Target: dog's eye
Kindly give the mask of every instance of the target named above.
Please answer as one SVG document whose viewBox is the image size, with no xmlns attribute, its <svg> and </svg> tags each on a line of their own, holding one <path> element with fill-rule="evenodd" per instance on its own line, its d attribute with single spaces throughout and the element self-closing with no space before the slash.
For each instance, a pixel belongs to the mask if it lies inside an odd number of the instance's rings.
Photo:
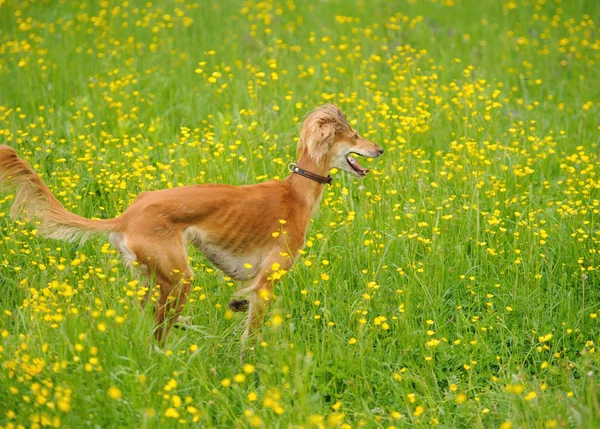
<svg viewBox="0 0 600 429">
<path fill-rule="evenodd" d="M 357 135 L 359 134 L 355 134 L 354 136 L 353 134 L 353 138 L 356 140 L 357 140 L 359 136 Z"/>
</svg>

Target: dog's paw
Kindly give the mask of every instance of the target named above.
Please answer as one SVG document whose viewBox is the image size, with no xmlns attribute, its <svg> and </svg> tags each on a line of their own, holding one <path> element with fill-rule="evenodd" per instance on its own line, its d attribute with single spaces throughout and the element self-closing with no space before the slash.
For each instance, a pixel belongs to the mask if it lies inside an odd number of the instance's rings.
<svg viewBox="0 0 600 429">
<path fill-rule="evenodd" d="M 233 299 L 228 303 L 228 307 L 231 311 L 236 312 L 246 312 L 248 309 L 249 305 L 249 301 L 244 299 Z"/>
<path fill-rule="evenodd" d="M 173 325 L 174 327 L 178 329 L 185 330 L 189 327 L 193 326 L 189 317 L 178 316 Z"/>
</svg>

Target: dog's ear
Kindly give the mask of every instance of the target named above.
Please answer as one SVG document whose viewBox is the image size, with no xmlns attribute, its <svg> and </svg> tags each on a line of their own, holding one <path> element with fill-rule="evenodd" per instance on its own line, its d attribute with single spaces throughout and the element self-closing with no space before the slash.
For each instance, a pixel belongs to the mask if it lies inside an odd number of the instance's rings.
<svg viewBox="0 0 600 429">
<path fill-rule="evenodd" d="M 304 121 L 300 135 L 300 140 L 298 146 L 298 156 L 299 158 L 306 152 L 308 156 L 319 163 L 329 150 L 334 140 L 335 134 L 335 125 L 323 115 L 312 114 Z"/>
</svg>

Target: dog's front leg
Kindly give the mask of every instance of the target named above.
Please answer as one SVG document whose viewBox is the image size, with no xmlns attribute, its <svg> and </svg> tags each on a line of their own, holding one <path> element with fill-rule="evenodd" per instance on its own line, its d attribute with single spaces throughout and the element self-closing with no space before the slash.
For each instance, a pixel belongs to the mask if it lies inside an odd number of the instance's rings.
<svg viewBox="0 0 600 429">
<path fill-rule="evenodd" d="M 241 360 L 243 361 L 245 357 L 246 347 L 249 340 L 253 340 L 252 336 L 261 325 L 263 321 L 265 313 L 273 297 L 272 290 L 273 292 L 274 282 L 266 276 L 261 275 L 259 279 L 247 288 L 251 290 L 248 300 L 236 300 L 239 301 L 246 301 L 247 309 L 248 313 L 246 321 L 246 326 L 241 339 Z"/>
<path fill-rule="evenodd" d="M 232 302 L 237 301 L 246 301 L 248 306 L 248 313 L 245 330 L 242 336 L 242 354 L 241 359 L 244 359 L 247 341 L 262 323 L 268 306 L 273 300 L 273 290 L 275 285 L 282 276 L 293 263 L 294 257 L 291 257 L 285 252 L 280 249 L 275 250 L 272 255 L 263 262 L 261 271 L 252 281 L 248 287 L 241 290 L 239 294 L 248 294 L 248 300 L 232 300 Z"/>
</svg>

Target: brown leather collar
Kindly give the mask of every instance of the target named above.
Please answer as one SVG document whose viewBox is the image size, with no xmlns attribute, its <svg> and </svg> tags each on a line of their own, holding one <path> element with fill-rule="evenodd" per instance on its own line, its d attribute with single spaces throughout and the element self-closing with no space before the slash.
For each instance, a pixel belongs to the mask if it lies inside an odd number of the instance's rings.
<svg viewBox="0 0 600 429">
<path fill-rule="evenodd" d="M 287 168 L 293 173 L 295 173 L 317 182 L 319 183 L 331 185 L 333 178 L 329 175 L 325 177 L 308 171 L 298 167 L 295 163 L 291 163 Z"/>
</svg>

